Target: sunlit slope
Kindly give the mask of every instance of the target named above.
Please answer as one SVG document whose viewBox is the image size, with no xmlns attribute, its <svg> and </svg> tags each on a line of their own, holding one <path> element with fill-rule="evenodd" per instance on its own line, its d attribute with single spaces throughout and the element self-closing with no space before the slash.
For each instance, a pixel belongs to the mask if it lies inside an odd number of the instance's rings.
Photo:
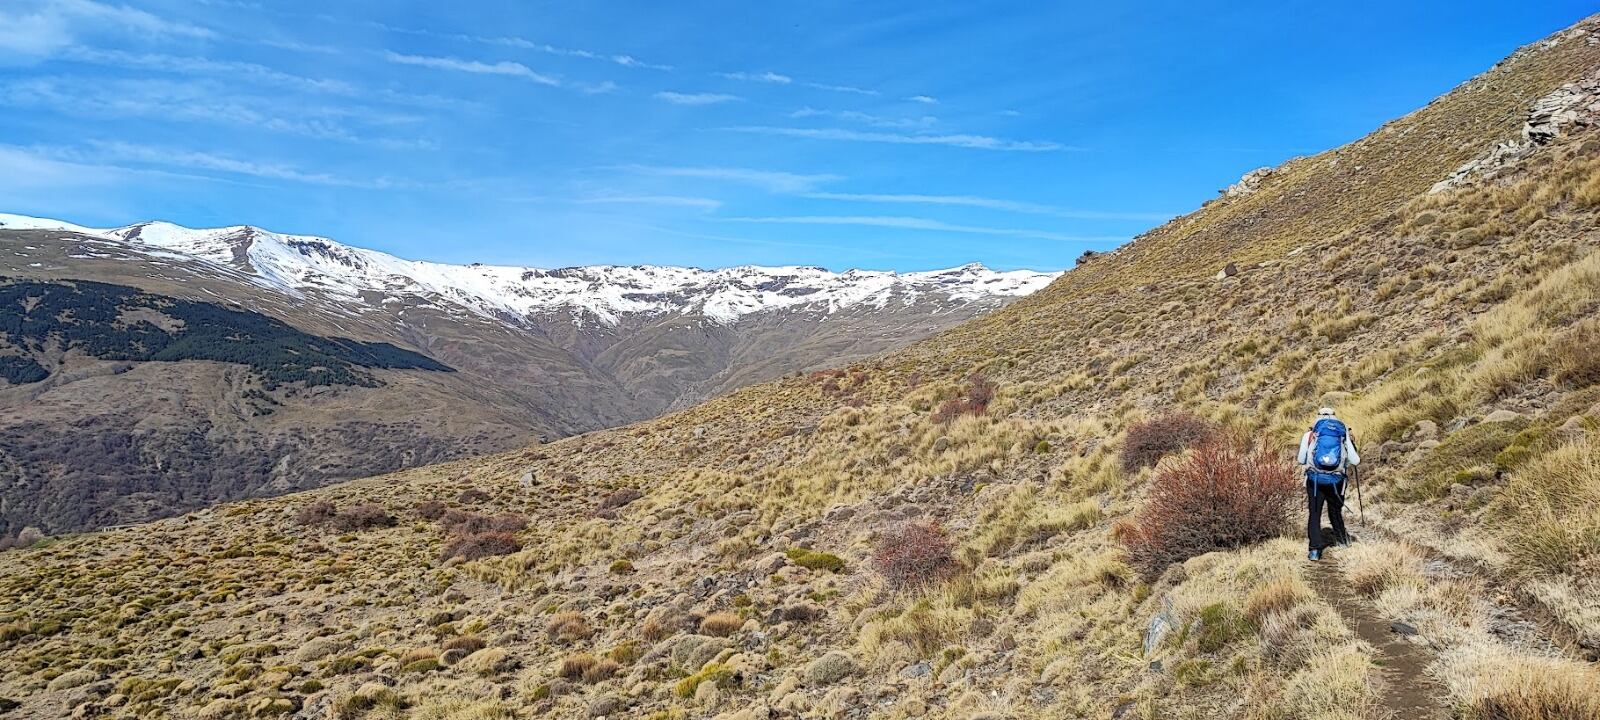
<svg viewBox="0 0 1600 720">
<path fill-rule="evenodd" d="M 429 467 L 0 555 L 0 692 L 26 718 L 97 712 L 110 716 L 416 718 L 646 717 L 1251 718 L 1378 720 L 1421 679 L 1383 672 L 1389 658 L 1356 630 L 1349 613 L 1408 624 L 1421 633 L 1441 704 L 1472 718 L 1564 718 L 1564 714 L 1494 714 L 1556 696 L 1577 712 L 1595 673 L 1577 659 L 1600 633 L 1594 593 L 1596 553 L 1582 544 L 1593 490 L 1580 469 L 1600 436 L 1600 371 L 1583 341 L 1600 333 L 1600 136 L 1586 108 L 1549 136 L 1432 195 L 1428 188 L 1506 141 L 1518 142 L 1535 101 L 1577 82 L 1577 107 L 1600 108 L 1600 27 L 1592 20 L 1520 53 L 1457 91 L 1349 146 L 1290 164 L 1250 193 L 1217 201 L 1077 270 L 1016 306 L 882 358 L 748 388 L 661 419 L 478 460 Z M 1197 413 L 1249 438 L 1287 447 L 1323 402 L 1345 411 L 1369 455 L 1363 544 L 1313 576 L 1295 535 L 1193 558 L 1154 574 L 1135 571 L 1117 538 L 1147 499 L 1153 471 L 1119 462 L 1130 423 L 1173 410 Z M 958 576 L 917 593 L 893 593 L 874 566 L 874 546 L 908 520 L 938 520 L 953 543 Z M 1171 631 L 1146 644 L 1158 618 Z"/>
</svg>

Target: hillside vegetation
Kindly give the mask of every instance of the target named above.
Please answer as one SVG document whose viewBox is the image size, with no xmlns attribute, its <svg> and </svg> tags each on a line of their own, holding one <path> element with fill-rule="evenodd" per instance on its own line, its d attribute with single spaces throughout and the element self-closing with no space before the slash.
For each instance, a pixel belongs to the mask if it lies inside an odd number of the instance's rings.
<svg viewBox="0 0 1600 720">
<path fill-rule="evenodd" d="M 1600 140 L 1600 19 L 1584 20 L 1356 143 L 1286 164 L 1247 191 L 1219 199 L 1071 272 L 1047 289 L 996 313 L 882 358 L 749 388 L 657 420 L 479 460 L 437 465 L 285 497 L 243 503 L 0 555 L 0 692 L 22 717 L 571 718 L 1238 718 L 1322 720 L 1441 716 L 1496 720 L 1600 717 L 1600 480 L 1594 461 L 1600 452 Z M 1340 406 L 1367 455 L 1360 542 L 1310 566 L 1296 523 L 1300 486 L 1285 458 L 1318 404 Z M 1399 651 L 1364 630 L 1376 620 L 1405 629 Z"/>
</svg>

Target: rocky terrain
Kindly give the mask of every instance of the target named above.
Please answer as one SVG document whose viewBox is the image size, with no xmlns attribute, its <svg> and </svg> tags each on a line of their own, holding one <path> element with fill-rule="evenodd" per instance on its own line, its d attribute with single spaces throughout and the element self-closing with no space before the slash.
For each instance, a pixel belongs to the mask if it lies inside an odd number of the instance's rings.
<svg viewBox="0 0 1600 720">
<path fill-rule="evenodd" d="M 1344 147 L 1292 161 L 1080 268 L 1007 308 L 881 357 L 759 384 L 660 418 L 480 459 L 455 462 L 83 536 L 0 555 L 0 695 L 15 717 L 571 718 L 1177 718 L 1549 720 L 1600 716 L 1600 475 L 1600 313 L 1600 107 L 1579 102 L 1547 124 L 1543 111 L 1600 74 L 1600 18 L 1590 18 L 1519 53 L 1433 102 Z M 1355 544 L 1311 565 L 1293 521 L 1300 492 L 1284 457 L 1321 404 L 1339 406 L 1366 454 Z M 1175 542 L 1152 520 L 1182 491 L 1207 502 L 1182 506 L 1219 527 Z M 1215 515 L 1216 504 L 1267 509 L 1253 518 Z"/>
<path fill-rule="evenodd" d="M 302 489 L 444 460 L 479 455 L 639 420 L 784 373 L 871 356 L 992 310 L 1049 282 L 1053 274 L 993 271 L 975 265 L 928 273 L 830 272 L 816 268 L 581 267 L 556 270 L 415 262 L 314 237 L 282 235 L 247 226 L 198 231 L 158 222 L 102 230 L 24 216 L 0 215 L 0 277 L 42 281 L 95 280 L 139 288 L 169 304 L 208 302 L 221 312 L 286 324 L 306 334 L 379 343 L 419 353 L 450 368 L 447 373 L 383 366 L 361 373 L 366 382 L 274 381 L 244 349 L 185 354 L 181 363 L 150 363 L 149 353 L 103 352 L 88 338 L 57 343 L 63 328 L 35 318 L 31 338 L 0 330 L 0 535 L 31 527 L 54 533 L 147 520 L 222 501 Z M 0 303 L 0 327 L 21 322 L 30 307 L 19 299 Z M 93 333 L 156 327 L 121 316 Z M 112 450 L 84 454 L 85 442 Z"/>
</svg>

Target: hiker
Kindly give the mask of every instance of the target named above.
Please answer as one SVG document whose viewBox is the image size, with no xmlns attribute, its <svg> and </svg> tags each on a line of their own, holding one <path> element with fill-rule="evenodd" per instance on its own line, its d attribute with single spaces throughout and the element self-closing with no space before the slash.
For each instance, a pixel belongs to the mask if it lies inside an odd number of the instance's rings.
<svg viewBox="0 0 1600 720">
<path fill-rule="evenodd" d="M 1308 514 L 1307 528 L 1308 544 L 1308 560 L 1315 561 L 1322 559 L 1322 551 L 1328 545 L 1323 542 L 1321 530 L 1322 505 L 1326 503 L 1336 543 L 1342 546 L 1350 544 L 1342 514 L 1347 469 L 1359 464 L 1360 460 L 1349 429 L 1336 416 L 1334 409 L 1325 406 L 1318 411 L 1318 419 L 1301 440 L 1296 462 L 1305 467 Z"/>
</svg>

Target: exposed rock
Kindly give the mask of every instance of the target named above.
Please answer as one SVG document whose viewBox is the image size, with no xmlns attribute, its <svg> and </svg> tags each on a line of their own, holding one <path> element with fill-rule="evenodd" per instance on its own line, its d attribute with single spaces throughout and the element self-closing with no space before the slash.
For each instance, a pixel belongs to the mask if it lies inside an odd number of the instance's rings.
<svg viewBox="0 0 1600 720">
<path fill-rule="evenodd" d="M 1222 191 L 1223 196 L 1227 198 L 1240 197 L 1255 192 L 1261 183 L 1276 172 L 1276 168 L 1268 167 L 1262 167 L 1251 171 L 1242 176 L 1237 182 Z"/>
<path fill-rule="evenodd" d="M 1490 413 L 1483 418 L 1483 422 L 1488 423 L 1510 422 L 1515 421 L 1523 417 L 1523 415 L 1514 411 L 1503 409 L 1499 409 Z"/>
</svg>

